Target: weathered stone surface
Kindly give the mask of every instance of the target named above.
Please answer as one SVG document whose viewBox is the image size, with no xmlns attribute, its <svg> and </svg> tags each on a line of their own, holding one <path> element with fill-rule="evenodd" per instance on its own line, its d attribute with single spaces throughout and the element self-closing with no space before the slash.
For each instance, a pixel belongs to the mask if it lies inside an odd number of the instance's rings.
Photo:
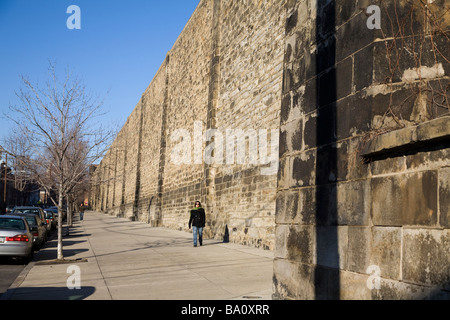
<svg viewBox="0 0 450 320">
<path fill-rule="evenodd" d="M 338 224 L 343 225 L 352 225 L 367 226 L 369 225 L 371 201 L 370 190 L 370 184 L 366 181 L 359 180 L 361 181 L 355 181 L 343 183 L 339 183 L 337 189 L 337 214 Z"/>
<path fill-rule="evenodd" d="M 377 178 L 373 178 L 371 183 L 372 216 L 374 225 L 383 226 L 421 225 L 424 226 L 436 226 L 437 222 L 437 171 L 427 171 L 414 173 Z"/>
<path fill-rule="evenodd" d="M 380 154 L 401 148 L 405 149 L 410 148 L 417 144 L 423 145 L 425 143 L 435 140 L 442 141 L 446 141 L 450 140 L 450 117 L 447 116 L 429 121 L 418 125 L 397 130 L 378 136 L 367 145 L 367 149 L 363 152 L 367 157 L 376 154 Z"/>
<path fill-rule="evenodd" d="M 444 167 L 439 172 L 439 194 L 440 208 L 439 206 L 440 212 L 440 225 L 445 228 L 450 228 L 450 167 Z"/>
<path fill-rule="evenodd" d="M 450 290 L 450 230 L 432 230 L 410 229 L 404 229 L 404 230 L 402 270 L 403 280 L 415 284 L 420 284 L 443 288 Z"/>
<path fill-rule="evenodd" d="M 372 236 L 370 227 L 359 227 L 353 226 L 348 228 L 348 257 L 347 266 L 349 271 L 357 272 L 361 273 L 365 273 L 369 265 L 370 259 L 370 252 Z"/>
<path fill-rule="evenodd" d="M 367 283 L 369 276 L 364 274 L 346 271 L 341 271 L 340 275 L 341 283 L 345 283 L 345 285 L 341 286 L 340 295 L 341 300 L 370 300 L 371 298 L 372 290 L 368 289 Z"/>
<path fill-rule="evenodd" d="M 389 227 L 373 227 L 371 231 L 372 232 L 371 237 L 372 244 L 370 252 L 370 260 L 369 264 L 376 266 L 380 269 L 380 276 L 384 278 L 388 278 L 397 280 L 401 280 L 402 239 L 402 232 L 401 228 Z"/>
<path fill-rule="evenodd" d="M 273 281 L 275 290 L 273 297 L 275 299 L 290 299 L 311 300 L 315 298 L 314 268 L 311 265 L 298 263 L 283 259 L 274 259 L 274 272 Z"/>
</svg>

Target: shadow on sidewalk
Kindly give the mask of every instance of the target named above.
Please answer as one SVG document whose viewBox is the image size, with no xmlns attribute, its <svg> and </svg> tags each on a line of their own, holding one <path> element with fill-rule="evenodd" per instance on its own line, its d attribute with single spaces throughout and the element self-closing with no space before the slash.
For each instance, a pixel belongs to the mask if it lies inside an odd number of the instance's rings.
<svg viewBox="0 0 450 320">
<path fill-rule="evenodd" d="M 14 289 L 13 296 L 14 294 L 14 300 L 81 300 L 85 299 L 90 296 L 96 291 L 95 287 L 81 287 L 81 289 L 70 289 L 66 287 L 21 287 Z"/>
</svg>

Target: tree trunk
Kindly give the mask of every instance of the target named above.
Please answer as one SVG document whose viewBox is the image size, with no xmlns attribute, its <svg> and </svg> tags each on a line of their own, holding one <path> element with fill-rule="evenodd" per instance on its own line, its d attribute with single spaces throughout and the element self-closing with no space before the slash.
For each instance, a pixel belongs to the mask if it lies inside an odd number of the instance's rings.
<svg viewBox="0 0 450 320">
<path fill-rule="evenodd" d="M 57 255 L 57 260 L 64 260 L 63 254 L 62 241 L 62 229 L 63 225 L 62 220 L 62 212 L 63 196 L 61 188 L 59 191 L 58 214 L 58 236 Z"/>
<path fill-rule="evenodd" d="M 67 223 L 68 227 L 72 227 L 73 226 L 72 211 L 72 205 L 69 194 L 68 196 L 67 194 Z"/>
</svg>

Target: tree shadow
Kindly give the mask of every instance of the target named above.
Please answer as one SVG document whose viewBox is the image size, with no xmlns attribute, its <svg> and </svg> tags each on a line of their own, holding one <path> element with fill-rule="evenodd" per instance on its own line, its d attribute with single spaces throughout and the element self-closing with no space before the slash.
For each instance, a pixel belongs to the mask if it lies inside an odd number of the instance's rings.
<svg viewBox="0 0 450 320">
<path fill-rule="evenodd" d="M 95 287 L 88 286 L 78 289 L 70 289 L 66 287 L 21 287 L 13 289 L 9 289 L 2 297 L 2 299 L 13 300 L 81 300 L 85 299 L 95 293 L 96 289 Z"/>
</svg>

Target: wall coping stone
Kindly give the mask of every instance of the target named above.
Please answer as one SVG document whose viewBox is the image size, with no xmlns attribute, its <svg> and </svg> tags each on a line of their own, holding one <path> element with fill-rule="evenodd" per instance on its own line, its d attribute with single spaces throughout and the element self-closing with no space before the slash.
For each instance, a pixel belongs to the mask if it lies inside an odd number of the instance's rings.
<svg viewBox="0 0 450 320">
<path fill-rule="evenodd" d="M 362 152 L 362 156 L 367 159 L 401 151 L 405 152 L 420 147 L 426 143 L 439 143 L 445 141 L 450 141 L 450 116 L 446 116 L 428 121 L 415 126 L 408 127 L 388 132 L 377 136 L 366 145 Z"/>
</svg>

